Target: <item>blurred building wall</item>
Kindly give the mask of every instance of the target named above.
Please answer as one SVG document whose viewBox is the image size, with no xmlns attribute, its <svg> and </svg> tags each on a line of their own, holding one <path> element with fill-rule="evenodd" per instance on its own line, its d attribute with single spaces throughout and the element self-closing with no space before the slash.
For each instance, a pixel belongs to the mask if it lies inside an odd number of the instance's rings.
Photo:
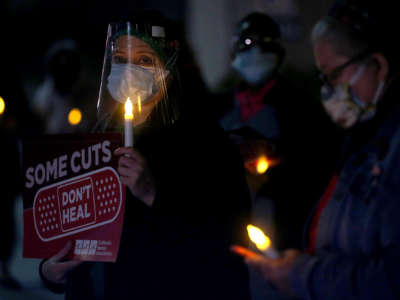
<svg viewBox="0 0 400 300">
<path fill-rule="evenodd" d="M 230 72 L 230 43 L 235 23 L 250 12 L 257 11 L 269 14 L 281 25 L 282 39 L 288 51 L 284 67 L 292 72 L 301 74 L 309 72 L 313 66 L 313 60 L 309 37 L 311 28 L 320 16 L 326 13 L 333 0 L 246 0 L 187 0 L 186 22 L 188 30 L 188 40 L 192 46 L 208 86 L 213 90 L 218 90 Z"/>
<path fill-rule="evenodd" d="M 0 30 L 16 41 L 7 43 L 14 46 L 9 48 L 10 55 L 14 56 L 13 62 L 23 78 L 28 82 L 27 94 L 31 94 L 29 85 L 35 85 L 37 79 L 41 77 L 40 68 L 41 58 L 51 43 L 60 38 L 73 38 L 79 42 L 93 71 L 93 80 L 97 80 L 101 70 L 107 22 L 123 16 L 127 16 L 141 9 L 156 9 L 173 18 L 183 20 L 186 25 L 189 43 L 192 47 L 206 82 L 212 90 L 218 90 L 228 82 L 231 75 L 230 60 L 230 52 L 231 38 L 235 23 L 251 11 L 258 11 L 268 13 L 280 23 L 283 36 L 283 41 L 288 51 L 283 69 L 303 86 L 313 67 L 313 60 L 309 37 L 311 27 L 320 16 L 326 13 L 333 0 L 183 0 L 115 0 L 111 2 L 106 0 L 90 0 L 86 1 L 74 0 L 5 0 L 0 6 L 8 17 L 3 20 L 5 25 Z"/>
</svg>

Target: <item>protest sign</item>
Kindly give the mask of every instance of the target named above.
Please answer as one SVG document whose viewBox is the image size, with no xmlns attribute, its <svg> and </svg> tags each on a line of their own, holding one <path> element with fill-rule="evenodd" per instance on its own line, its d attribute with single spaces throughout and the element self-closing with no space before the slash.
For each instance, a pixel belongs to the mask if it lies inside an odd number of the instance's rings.
<svg viewBox="0 0 400 300">
<path fill-rule="evenodd" d="M 24 245 L 23 256 L 33 258 L 45 258 L 54 255 L 71 239 L 74 243 L 73 251 L 70 255 L 70 259 L 97 261 L 115 261 L 117 256 L 122 228 L 125 197 L 125 188 L 121 183 L 116 169 L 118 162 L 117 157 L 113 156 L 113 151 L 122 145 L 122 138 L 120 134 L 112 133 L 102 134 L 83 134 L 47 135 L 23 140 L 23 167 L 24 183 L 23 190 L 24 212 Z"/>
</svg>

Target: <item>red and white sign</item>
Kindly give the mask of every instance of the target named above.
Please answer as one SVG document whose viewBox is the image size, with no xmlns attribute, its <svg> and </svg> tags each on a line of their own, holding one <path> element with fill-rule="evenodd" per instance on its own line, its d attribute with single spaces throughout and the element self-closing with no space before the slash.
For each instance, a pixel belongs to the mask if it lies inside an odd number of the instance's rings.
<svg viewBox="0 0 400 300">
<path fill-rule="evenodd" d="M 122 137 L 118 134 L 92 134 L 90 135 L 51 135 L 29 140 L 23 140 L 23 170 L 25 175 L 23 196 L 24 200 L 24 257 L 41 258 L 49 257 L 57 253 L 69 239 L 75 242 L 74 250 L 69 257 L 75 259 L 97 261 L 116 261 L 122 227 L 125 196 L 125 190 L 116 171 L 117 160 L 111 153 L 122 144 Z M 31 151 L 38 148 L 43 150 L 39 154 Z"/>
</svg>

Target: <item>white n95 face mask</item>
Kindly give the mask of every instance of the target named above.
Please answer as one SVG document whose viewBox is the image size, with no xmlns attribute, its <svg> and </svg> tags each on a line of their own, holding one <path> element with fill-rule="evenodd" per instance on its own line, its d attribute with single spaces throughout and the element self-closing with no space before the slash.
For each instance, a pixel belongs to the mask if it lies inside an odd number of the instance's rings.
<svg viewBox="0 0 400 300">
<path fill-rule="evenodd" d="M 124 103 L 129 96 L 135 102 L 139 95 L 143 104 L 151 99 L 153 95 L 159 91 L 159 87 L 158 82 L 165 79 L 169 72 L 166 70 L 160 71 L 163 73 L 158 75 L 156 81 L 156 72 L 161 72 L 151 67 L 145 67 L 128 63 L 124 64 L 114 63 L 111 66 L 111 71 L 108 77 L 107 87 L 109 92 L 114 99 L 122 103 Z"/>
<path fill-rule="evenodd" d="M 277 68 L 278 64 L 278 55 L 274 53 L 264 52 L 258 47 L 252 47 L 251 49 L 241 52 L 237 53 L 235 58 L 232 63 L 232 67 L 240 74 L 245 81 L 251 85 L 258 85 L 268 81 L 270 79 Z"/>
</svg>

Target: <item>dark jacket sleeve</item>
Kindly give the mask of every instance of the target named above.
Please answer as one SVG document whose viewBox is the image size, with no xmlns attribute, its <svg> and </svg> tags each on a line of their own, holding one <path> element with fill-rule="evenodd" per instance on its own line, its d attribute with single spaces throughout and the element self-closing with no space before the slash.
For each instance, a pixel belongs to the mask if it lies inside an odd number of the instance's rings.
<svg viewBox="0 0 400 300">
<path fill-rule="evenodd" d="M 152 212 L 158 220 L 159 229 L 171 247 L 175 247 L 180 254 L 180 260 L 190 260 L 188 274 L 196 273 L 196 279 L 201 281 L 205 289 L 214 290 L 214 296 L 218 297 L 218 292 L 224 291 L 225 295 L 221 294 L 220 298 L 225 296 L 231 299 L 249 299 L 247 268 L 240 258 L 231 253 L 229 247 L 234 244 L 249 245 L 245 227 L 249 221 L 250 207 L 250 198 L 244 175 L 243 165 L 238 152 L 223 131 L 218 127 L 213 130 L 206 128 L 202 131 L 184 129 L 177 137 L 165 142 L 165 156 L 162 162 L 156 161 L 153 156 L 150 162 L 159 164 L 154 169 L 157 182 L 157 195 L 152 208 Z M 176 146 L 170 147 L 174 142 Z"/>
<path fill-rule="evenodd" d="M 204 132 L 191 132 L 192 137 L 182 132 L 179 136 L 181 141 L 171 139 L 171 143 L 177 143 L 181 145 L 174 147 L 173 153 L 169 152 L 170 157 L 166 157 L 162 167 L 158 166 L 156 178 L 160 179 L 157 183 L 157 193 L 153 208 L 155 213 L 165 217 L 171 216 L 177 221 L 176 225 L 185 224 L 187 231 L 200 230 L 199 235 L 206 234 L 205 239 L 215 238 L 221 242 L 221 238 L 226 238 L 225 243 L 244 242 L 243 235 L 250 212 L 250 198 L 244 174 L 243 165 L 238 151 L 228 137 L 218 126 L 212 130 L 207 128 Z M 186 231 L 184 226 L 176 231 L 182 233 Z"/>
<path fill-rule="evenodd" d="M 375 250 L 369 253 L 361 250 L 359 255 L 351 255 L 333 250 L 320 253 L 316 256 L 304 255 L 297 262 L 291 276 L 292 286 L 300 297 L 306 299 L 341 299 L 345 300 L 356 299 L 374 300 L 383 299 L 400 299 L 400 277 L 399 273 L 400 265 L 400 203 L 399 199 L 400 191 L 400 174 L 399 170 L 400 162 L 400 133 L 398 132 L 392 140 L 394 144 L 385 163 L 386 169 L 377 191 L 378 199 L 374 215 L 369 226 L 375 229 L 368 232 L 367 236 L 363 236 L 365 247 L 369 249 L 370 243 L 376 243 Z"/>
</svg>

